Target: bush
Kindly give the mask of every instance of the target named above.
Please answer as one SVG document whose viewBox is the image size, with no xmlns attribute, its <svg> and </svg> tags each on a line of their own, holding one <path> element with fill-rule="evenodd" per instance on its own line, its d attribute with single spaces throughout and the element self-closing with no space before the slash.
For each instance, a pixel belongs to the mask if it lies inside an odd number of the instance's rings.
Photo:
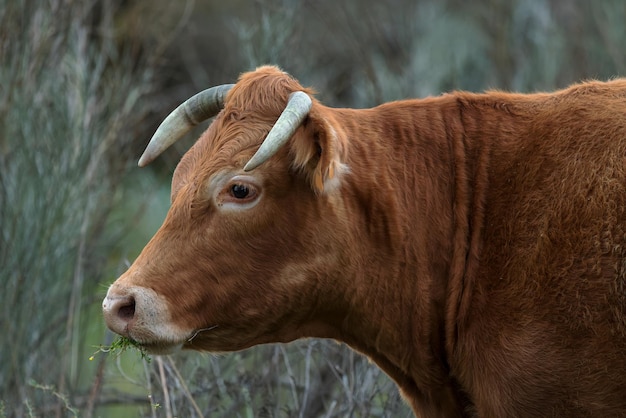
<svg viewBox="0 0 626 418">
<path fill-rule="evenodd" d="M 150 87 L 150 74 L 138 69 L 132 56 L 120 56 L 111 36 L 113 9 L 107 6 L 78 1 L 4 2 L 0 8 L 0 208 L 0 277 L 4 286 L 0 298 L 0 322 L 4 337 L 0 349 L 0 397 L 9 416 L 47 416 L 75 411 L 76 398 L 88 395 L 91 369 L 85 365 L 89 324 L 100 324 L 99 311 L 92 309 L 104 277 L 114 275 L 107 267 L 107 256 L 122 234 L 122 225 L 114 226 L 108 221 L 111 211 L 125 195 L 120 185 L 129 165 L 131 129 L 144 116 L 135 106 Z"/>
</svg>

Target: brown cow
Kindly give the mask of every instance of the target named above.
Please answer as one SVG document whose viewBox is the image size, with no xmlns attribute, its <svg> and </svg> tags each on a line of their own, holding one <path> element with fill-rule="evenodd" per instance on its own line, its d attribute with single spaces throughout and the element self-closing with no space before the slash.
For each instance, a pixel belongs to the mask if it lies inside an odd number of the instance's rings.
<svg viewBox="0 0 626 418">
<path fill-rule="evenodd" d="M 263 67 L 242 76 L 236 85 L 210 89 L 185 103 L 164 122 L 139 163 L 145 165 L 201 118 L 219 115 L 178 165 L 173 177 L 170 210 L 163 224 L 128 271 L 111 286 L 102 305 L 108 327 L 137 341 L 148 350 L 159 354 L 181 348 L 229 352 L 269 342 L 287 342 L 304 337 L 330 338 L 345 342 L 377 363 L 397 383 L 419 417 L 617 417 L 626 414 L 626 80 L 584 83 L 553 94 L 456 93 L 420 100 L 399 101 L 364 110 L 327 108 L 314 98 L 312 92 L 275 67 Z M 250 160 L 266 137 L 261 150 Z"/>
</svg>

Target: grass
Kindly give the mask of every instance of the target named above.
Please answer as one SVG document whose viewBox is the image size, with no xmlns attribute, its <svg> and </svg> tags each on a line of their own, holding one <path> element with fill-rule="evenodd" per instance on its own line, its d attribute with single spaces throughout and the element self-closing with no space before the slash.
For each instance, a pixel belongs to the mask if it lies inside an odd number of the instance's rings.
<svg viewBox="0 0 626 418">
<path fill-rule="evenodd" d="M 103 353 L 120 356 L 124 352 L 129 349 L 133 349 L 137 350 L 140 354 L 142 360 L 146 360 L 150 364 L 151 358 L 147 353 L 144 348 L 140 346 L 137 342 L 129 338 L 121 336 L 119 336 L 108 346 L 100 345 L 97 351 L 94 352 L 89 358 L 90 361 L 93 361 L 98 353 Z"/>
</svg>

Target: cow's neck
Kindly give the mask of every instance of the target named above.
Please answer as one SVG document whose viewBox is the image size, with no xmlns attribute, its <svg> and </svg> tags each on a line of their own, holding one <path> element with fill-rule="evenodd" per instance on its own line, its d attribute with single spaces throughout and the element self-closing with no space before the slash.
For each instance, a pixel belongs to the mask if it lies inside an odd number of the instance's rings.
<svg viewBox="0 0 626 418">
<path fill-rule="evenodd" d="M 349 197 L 354 212 L 359 214 L 355 220 L 354 241 L 359 243 L 357 258 L 346 294 L 348 310 L 340 330 L 339 338 L 370 357 L 397 382 L 414 407 L 426 416 L 460 416 L 467 403 L 451 378 L 446 354 L 453 348 L 454 331 L 453 324 L 458 302 L 463 295 L 451 290 L 451 281 L 463 281 L 469 237 L 467 222 L 471 197 L 459 182 L 467 183 L 462 128 L 458 122 L 459 113 L 449 99 L 433 99 L 419 104 L 406 102 L 406 106 L 379 109 L 378 119 L 369 114 L 352 127 L 349 166 L 353 174 L 346 179 L 354 195 Z M 363 138 L 372 138 L 376 129 L 383 129 L 385 137 L 373 143 L 363 143 Z"/>
</svg>

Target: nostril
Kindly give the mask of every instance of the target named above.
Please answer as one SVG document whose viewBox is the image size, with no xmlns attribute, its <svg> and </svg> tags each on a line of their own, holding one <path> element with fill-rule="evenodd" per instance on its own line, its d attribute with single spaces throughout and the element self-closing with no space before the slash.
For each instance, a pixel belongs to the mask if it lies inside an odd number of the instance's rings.
<svg viewBox="0 0 626 418">
<path fill-rule="evenodd" d="M 134 295 L 121 295 L 110 290 L 103 301 L 103 312 L 105 321 L 110 329 L 118 334 L 125 335 L 128 333 L 128 327 L 136 318 L 136 299 Z"/>
<path fill-rule="evenodd" d="M 126 321 L 130 320 L 134 317 L 135 311 L 135 300 L 131 295 L 126 302 L 120 305 L 117 312 L 118 317 Z"/>
</svg>

